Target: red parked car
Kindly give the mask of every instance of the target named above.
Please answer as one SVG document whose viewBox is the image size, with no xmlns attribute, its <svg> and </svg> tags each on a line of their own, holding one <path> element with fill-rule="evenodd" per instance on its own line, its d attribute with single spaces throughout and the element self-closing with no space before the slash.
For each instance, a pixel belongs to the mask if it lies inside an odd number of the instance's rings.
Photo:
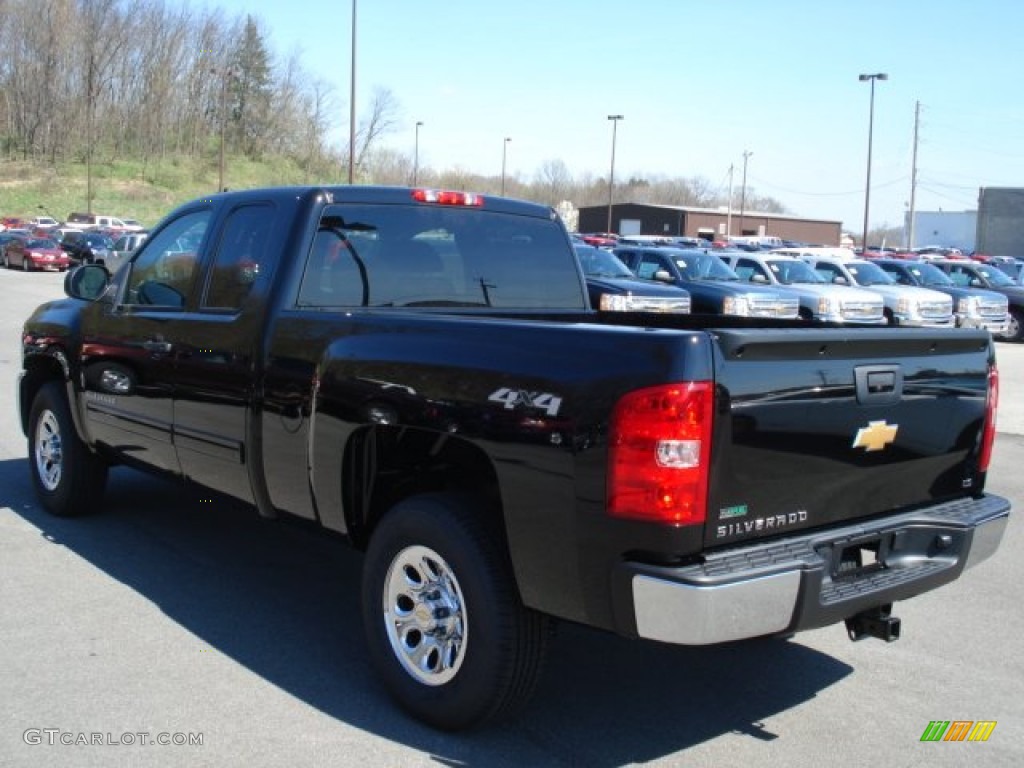
<svg viewBox="0 0 1024 768">
<path fill-rule="evenodd" d="M 3 266 L 9 269 L 19 267 L 25 271 L 29 271 L 35 269 L 53 271 L 64 271 L 68 269 L 70 261 L 68 256 L 53 239 L 41 238 L 31 235 L 22 235 L 14 238 L 4 244 L 2 258 Z"/>
</svg>

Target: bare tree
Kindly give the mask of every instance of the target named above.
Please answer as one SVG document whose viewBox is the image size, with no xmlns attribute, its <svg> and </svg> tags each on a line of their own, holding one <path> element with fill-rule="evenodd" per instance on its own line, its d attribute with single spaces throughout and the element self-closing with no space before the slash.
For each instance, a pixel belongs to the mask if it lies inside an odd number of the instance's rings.
<svg viewBox="0 0 1024 768">
<path fill-rule="evenodd" d="M 571 174 L 565 163 L 557 158 L 545 162 L 538 171 L 534 184 L 535 189 L 533 199 L 553 206 L 566 199 L 569 195 L 573 185 Z"/>
<path fill-rule="evenodd" d="M 367 117 L 361 121 L 356 136 L 356 169 L 362 174 L 366 159 L 377 141 L 392 130 L 397 123 L 397 117 L 399 109 L 398 103 L 391 91 L 385 88 L 378 87 L 374 91 Z"/>
</svg>

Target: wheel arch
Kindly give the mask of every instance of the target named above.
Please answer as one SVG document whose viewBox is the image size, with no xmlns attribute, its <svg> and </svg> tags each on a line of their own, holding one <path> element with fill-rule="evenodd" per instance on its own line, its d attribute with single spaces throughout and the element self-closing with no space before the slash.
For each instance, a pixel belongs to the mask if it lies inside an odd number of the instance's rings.
<svg viewBox="0 0 1024 768">
<path fill-rule="evenodd" d="M 75 427 L 80 437 L 85 437 L 79 418 L 78 409 L 74 407 L 73 390 L 67 358 L 61 348 L 49 347 L 45 353 L 26 356 L 19 383 L 19 417 L 23 433 L 27 435 L 30 411 L 37 393 L 49 381 L 63 382 Z"/>
<path fill-rule="evenodd" d="M 377 425 L 360 428 L 349 437 L 342 461 L 342 502 L 347 533 L 355 547 L 364 551 L 373 531 L 385 513 L 405 498 L 426 493 L 450 493 L 472 498 L 475 506 L 489 523 L 492 530 L 504 540 L 503 513 L 497 473 L 490 457 L 478 446 L 461 437 L 427 430 Z"/>
</svg>

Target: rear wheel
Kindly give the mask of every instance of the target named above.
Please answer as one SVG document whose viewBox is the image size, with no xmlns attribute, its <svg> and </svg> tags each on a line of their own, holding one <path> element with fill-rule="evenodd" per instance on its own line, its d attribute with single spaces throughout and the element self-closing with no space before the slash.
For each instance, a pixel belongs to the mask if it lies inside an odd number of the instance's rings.
<svg viewBox="0 0 1024 768">
<path fill-rule="evenodd" d="M 405 710 L 428 725 L 445 730 L 457 730 L 508 717 L 520 709 L 530 697 L 540 674 L 549 628 L 549 619 L 521 605 L 512 575 L 511 566 L 500 539 L 483 519 L 483 510 L 454 495 L 422 495 L 401 502 L 385 515 L 373 534 L 365 559 L 362 592 L 363 618 L 371 662 L 390 693 Z"/>
<path fill-rule="evenodd" d="M 37 494 L 48 511 L 57 516 L 78 516 L 92 512 L 98 508 L 105 487 L 108 464 L 91 452 L 75 431 L 66 397 L 59 382 L 51 381 L 43 385 L 35 396 L 29 418 L 28 442 L 29 462 L 33 483 Z"/>
</svg>

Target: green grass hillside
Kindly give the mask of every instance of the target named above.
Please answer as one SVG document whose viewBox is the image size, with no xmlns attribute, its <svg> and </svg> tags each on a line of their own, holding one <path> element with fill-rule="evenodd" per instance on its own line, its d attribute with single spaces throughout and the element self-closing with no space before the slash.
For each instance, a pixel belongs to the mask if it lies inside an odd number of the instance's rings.
<svg viewBox="0 0 1024 768">
<path fill-rule="evenodd" d="M 145 225 L 152 226 L 177 205 L 216 190 L 218 182 L 218 161 L 175 157 L 147 163 L 132 161 L 93 163 L 92 176 L 93 198 L 91 212 L 137 219 Z M 56 166 L 4 160 L 0 164 L 0 217 L 10 216 L 29 217 L 47 214 L 63 221 L 71 211 L 87 211 L 87 171 L 84 163 L 69 163 Z M 285 158 L 270 158 L 258 163 L 243 157 L 230 157 L 226 159 L 225 186 L 234 189 L 331 181 L 336 184 L 344 178 L 345 172 L 339 168 L 333 179 L 315 178 Z"/>
</svg>

